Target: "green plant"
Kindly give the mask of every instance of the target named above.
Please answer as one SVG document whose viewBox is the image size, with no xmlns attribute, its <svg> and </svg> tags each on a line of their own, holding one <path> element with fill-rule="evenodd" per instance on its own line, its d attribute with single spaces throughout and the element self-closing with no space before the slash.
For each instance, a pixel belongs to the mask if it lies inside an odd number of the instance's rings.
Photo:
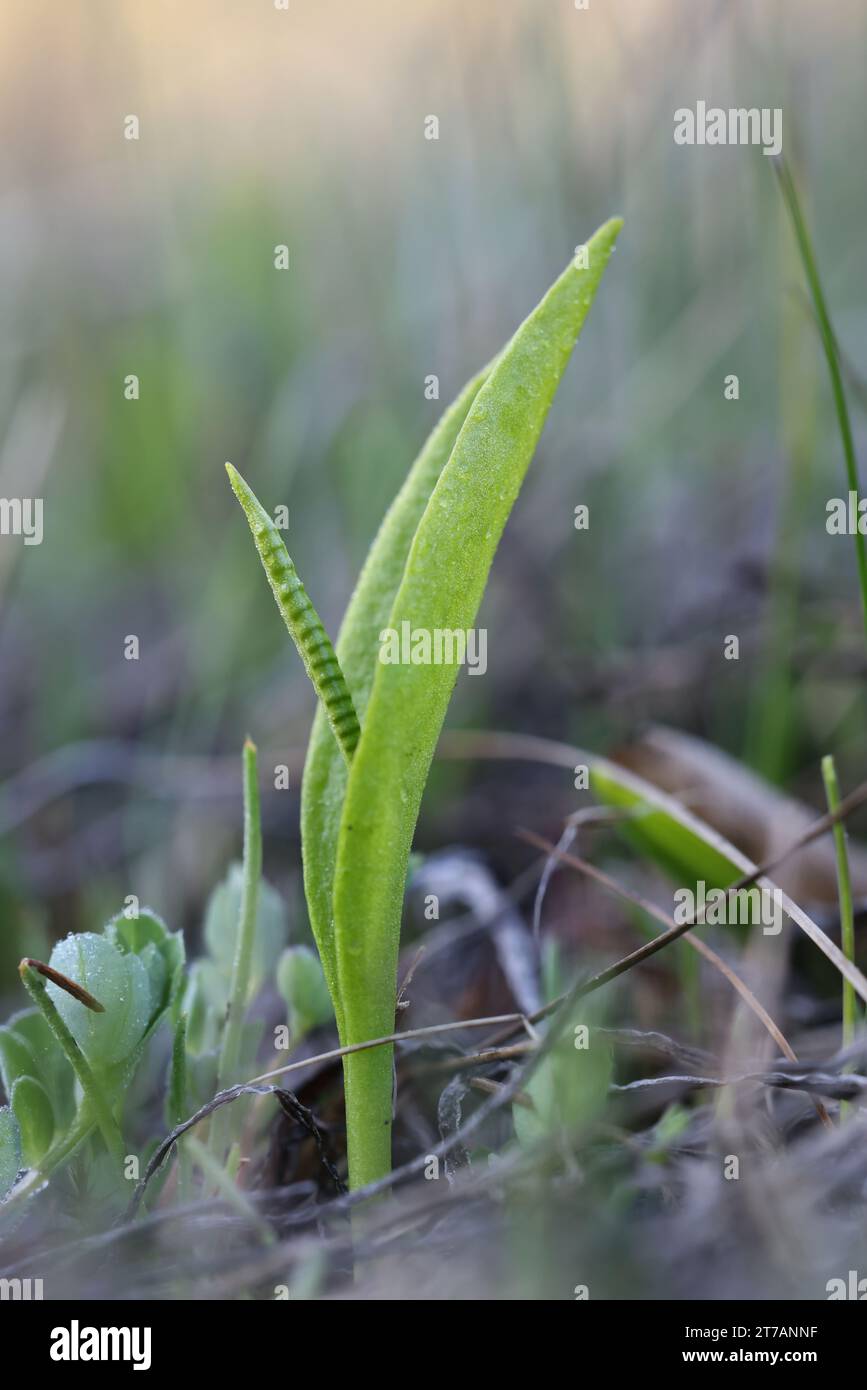
<svg viewBox="0 0 867 1390">
<path fill-rule="evenodd" d="M 815 254 L 793 175 L 789 166 L 783 159 L 773 163 L 792 225 L 813 303 L 829 374 L 840 436 L 844 455 L 848 488 L 860 498 L 859 473 L 837 342 L 824 294 Z M 862 621 L 867 632 L 867 548 L 863 534 L 856 528 L 854 539 L 862 612 Z"/>
<path fill-rule="evenodd" d="M 283 953 L 277 967 L 277 986 L 287 1005 L 289 1024 L 294 1041 L 298 1043 L 311 1031 L 333 1020 L 333 1009 L 321 966 L 314 952 L 304 945 L 288 947 Z"/>
<path fill-rule="evenodd" d="M 302 831 L 306 896 L 312 925 L 344 1046 L 391 1032 L 395 1011 L 396 973 L 403 895 L 413 835 L 429 768 L 457 674 L 456 664 L 385 664 L 378 660 L 380 636 L 407 623 L 422 633 L 467 631 L 475 620 L 497 544 L 518 493 L 558 385 L 622 225 L 617 218 L 600 228 L 493 362 L 468 384 L 434 430 L 382 524 L 347 610 L 335 652 L 303 588 L 277 528 L 245 482 L 227 465 L 231 482 L 245 512 L 277 603 L 320 698 L 302 788 Z M 345 1095 L 351 1185 L 356 1188 L 386 1176 L 391 1165 L 392 1047 L 382 1047 L 344 1057 Z"/>
<path fill-rule="evenodd" d="M 853 897 L 845 826 L 838 820 L 833 828 L 836 859 L 841 929 L 841 946 L 846 959 L 852 964 L 855 960 L 855 937 Z M 854 1042 L 858 1019 L 857 997 L 851 981 L 844 976 L 842 983 L 842 1047 L 848 1047 Z M 829 812 L 834 813 L 840 808 L 840 791 L 834 758 L 827 754 L 822 760 L 822 772 Z"/>
<path fill-rule="evenodd" d="M 0 1140 L 8 1158 L 14 1144 L 30 1171 L 28 1190 L 37 1186 L 97 1131 L 120 1172 L 125 1153 L 119 1116 L 125 1094 L 144 1055 L 147 1044 L 164 1017 L 177 1014 L 184 963 L 183 937 L 170 932 L 157 915 L 143 908 L 134 918 L 119 914 L 100 933 L 71 934 L 54 947 L 48 965 L 27 958 L 21 962 L 20 976 L 35 1006 L 14 1016 L 0 1031 L 0 1074 L 12 1108 Z"/>
<path fill-rule="evenodd" d="M 171 1031 L 171 1053 L 164 1084 L 164 1118 L 171 1128 L 252 1066 L 261 1039 L 262 1025 L 247 1018 L 247 1009 L 266 978 L 271 977 L 286 940 L 285 912 L 279 895 L 261 876 L 261 846 L 255 748 L 248 740 L 243 749 L 244 862 L 233 864 L 208 901 L 204 924 L 205 955 L 186 970 L 183 938 L 146 907 L 120 913 L 99 933 L 71 934 L 55 945 L 47 964 L 27 957 L 18 970 L 34 1005 L 0 1026 L 0 1076 L 10 1104 L 0 1110 L 0 1203 L 30 1196 L 80 1152 L 88 1174 L 100 1173 L 111 1210 L 127 1203 L 136 1167 L 126 1160 L 144 1155 L 155 1140 L 140 1133 L 137 1114 L 124 1115 L 124 1099 L 142 1071 L 147 1092 L 159 1085 L 148 1044 L 161 1026 Z M 229 1106 L 215 1113 L 207 1149 L 192 1137 L 180 1148 L 180 1189 L 189 1192 L 192 1159 L 215 1186 L 230 1169 L 240 1120 Z"/>
</svg>

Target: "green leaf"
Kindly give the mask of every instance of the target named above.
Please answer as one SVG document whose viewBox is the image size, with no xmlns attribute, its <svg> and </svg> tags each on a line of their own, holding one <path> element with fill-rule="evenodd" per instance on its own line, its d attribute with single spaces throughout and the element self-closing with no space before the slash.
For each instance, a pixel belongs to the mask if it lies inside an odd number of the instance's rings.
<svg viewBox="0 0 867 1390">
<path fill-rule="evenodd" d="M 0 1202 L 3 1201 L 15 1182 L 21 1167 L 21 1150 L 20 1137 L 17 1122 L 12 1111 L 8 1106 L 0 1107 Z"/>
<path fill-rule="evenodd" d="M 554 396 L 620 230 L 619 219 L 606 223 L 588 243 L 589 268 L 572 263 L 513 337 L 476 396 L 419 523 L 387 625 L 391 629 L 465 630 L 473 626 L 496 548 L 530 461 Z M 456 665 L 377 664 L 360 738 L 350 768 L 340 825 L 333 895 L 337 972 L 345 1044 L 391 1032 L 394 1018 L 397 956 L 407 863 L 424 787 L 457 674 Z M 391 1048 L 380 1048 L 346 1057 L 347 1118 L 353 1186 L 381 1177 L 390 1168 Z"/>
<path fill-rule="evenodd" d="M 676 883 L 689 884 L 703 880 L 709 888 L 724 889 L 739 876 L 740 869 L 704 836 L 692 830 L 628 785 L 622 777 L 612 774 L 611 766 L 602 760 L 594 760 L 590 768 L 592 788 L 604 803 L 612 807 L 632 813 L 618 828 L 626 839 L 656 862 Z"/>
<path fill-rule="evenodd" d="M 18 1077 L 37 1070 L 36 1053 L 27 1037 L 15 1027 L 16 1018 L 12 1018 L 8 1024 L 0 1028 L 0 1074 L 6 1094 L 10 1095 L 13 1084 Z M 26 1017 L 41 1019 L 41 1015 L 35 1009 L 26 1011 Z M 47 1035 L 51 1037 L 50 1030 L 42 1020 Z M 18 1015 L 16 1019 L 21 1020 L 25 1015 Z"/>
<path fill-rule="evenodd" d="M 333 1009 L 321 965 L 314 952 L 304 945 L 289 947 L 282 955 L 278 964 L 276 977 L 278 989 L 286 1002 L 290 1028 L 296 1043 L 312 1030 L 330 1022 L 333 1017 Z"/>
<path fill-rule="evenodd" d="M 187 1017 L 181 1012 L 175 1025 L 173 1037 L 172 1054 L 164 1110 L 164 1118 L 169 1127 L 175 1126 L 186 1117 L 187 1091 Z"/>
<path fill-rule="evenodd" d="M 684 864 L 687 879 L 704 877 L 709 884 L 727 888 L 743 875 L 752 875 L 758 867 L 715 830 L 676 800 L 642 778 L 602 758 L 581 754 L 589 761 L 592 784 L 610 797 L 618 796 L 618 804 L 643 807 L 651 813 L 649 819 L 652 831 L 646 842 L 648 848 L 682 882 Z M 867 978 L 807 913 L 767 876 L 762 874 L 755 882 L 760 889 L 777 894 L 783 911 L 835 966 L 867 1004 Z M 723 875 L 729 866 L 724 882 L 715 881 L 713 874 Z M 642 813 L 638 823 L 646 826 L 647 820 Z M 635 821 L 631 833 L 635 834 Z"/>
<path fill-rule="evenodd" d="M 55 1134 L 55 1119 L 51 1101 L 45 1087 L 34 1077 L 26 1075 L 18 1077 L 11 1090 L 10 1100 L 20 1131 L 21 1147 L 25 1163 L 29 1167 L 36 1167 L 49 1149 Z"/>
<path fill-rule="evenodd" d="M 106 923 L 105 936 L 122 952 L 138 956 L 147 970 L 151 987 L 151 1026 L 164 1011 L 175 1003 L 181 987 L 185 957 L 183 933 L 172 933 L 159 915 L 147 908 L 140 908 L 134 917 L 128 917 L 123 911 Z"/>
<path fill-rule="evenodd" d="M 91 933 L 69 934 L 53 948 L 50 960 L 51 967 L 82 986 L 103 1005 L 105 1013 L 95 1013 L 54 983 L 48 982 L 47 991 L 62 1020 L 95 1071 L 104 1071 L 127 1058 L 141 1041 L 150 1022 L 154 1005 L 151 990 L 151 979 L 145 966 L 136 955 L 121 953 L 106 936 Z"/>
<path fill-rule="evenodd" d="M 50 1096 L 58 1128 L 62 1133 L 72 1122 L 75 1111 L 71 1068 L 43 1015 L 38 1009 L 32 1008 L 13 1015 L 5 1026 L 0 1027 L 0 1075 L 6 1095 L 11 1097 L 13 1086 L 19 1077 L 29 1075 L 36 1077 L 42 1084 Z"/>
<path fill-rule="evenodd" d="M 209 955 L 228 986 L 234 959 L 243 884 L 243 869 L 240 863 L 232 863 L 223 882 L 212 892 L 206 909 L 204 935 Z M 262 878 L 259 888 L 254 942 L 247 1002 L 253 997 L 266 979 L 271 977 L 287 936 L 286 912 L 282 897 Z M 212 981 L 208 991 L 209 997 L 213 999 L 217 985 Z"/>
<path fill-rule="evenodd" d="M 228 1000 L 229 978 L 211 959 L 199 959 L 190 966 L 183 1004 L 183 1008 L 188 1017 L 187 1032 L 187 1048 L 189 1052 L 200 1053 L 213 1050 L 217 1046 L 221 1026 Z"/>
<path fill-rule="evenodd" d="M 491 368 L 486 368 L 469 382 L 432 431 L 389 510 L 372 545 L 344 617 L 335 649 L 359 716 L 363 721 L 376 670 L 379 632 L 386 626 L 401 581 L 414 535 L 434 487 L 450 455 L 469 410 Z M 302 780 L 301 815 L 305 891 L 313 932 L 340 1027 L 341 1012 L 333 918 L 333 884 L 340 819 L 348 775 L 347 765 L 336 744 L 323 709 L 317 708 Z"/>
</svg>

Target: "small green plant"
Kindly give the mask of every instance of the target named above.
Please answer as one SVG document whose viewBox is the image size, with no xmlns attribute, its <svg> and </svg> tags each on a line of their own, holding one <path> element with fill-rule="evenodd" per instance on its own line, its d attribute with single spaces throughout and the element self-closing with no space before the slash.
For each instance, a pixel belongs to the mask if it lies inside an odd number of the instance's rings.
<svg viewBox="0 0 867 1390">
<path fill-rule="evenodd" d="M 837 341 L 824 293 L 812 241 L 794 177 L 788 164 L 782 159 L 772 162 L 790 218 L 816 315 L 817 324 L 827 364 L 844 457 L 848 489 L 860 497 L 860 478 Z M 857 527 L 854 535 L 863 624 L 867 632 L 867 547 L 862 533 Z"/>
<path fill-rule="evenodd" d="M 184 964 L 183 937 L 170 931 L 156 914 L 143 909 L 133 918 L 120 914 L 109 922 L 102 933 L 71 934 L 54 947 L 48 965 L 26 957 L 20 965 L 21 980 L 34 1006 L 14 1016 L 0 1031 L 0 1074 L 10 1104 L 0 1136 L 9 1191 L 22 1161 L 29 1170 L 28 1190 L 35 1188 L 97 1131 L 120 1173 L 125 1153 L 119 1116 L 125 1094 L 144 1055 L 149 1040 L 165 1016 L 177 1017 Z"/>
<path fill-rule="evenodd" d="M 281 896 L 261 877 L 261 846 L 255 748 L 248 740 L 243 750 L 244 856 L 212 893 L 204 918 L 205 954 L 187 970 L 183 938 L 146 907 L 120 913 L 100 932 L 71 934 L 56 944 L 47 963 L 25 957 L 18 971 L 33 1004 L 0 1027 L 0 1078 L 10 1105 L 0 1108 L 0 1215 L 6 1216 L 80 1155 L 88 1175 L 100 1174 L 104 1210 L 118 1212 L 128 1204 L 131 1188 L 158 1136 L 141 1132 L 140 1116 L 124 1102 L 141 1079 L 145 1095 L 163 1089 L 163 1122 L 170 1128 L 250 1073 L 261 1041 L 263 1024 L 248 1019 L 248 1007 L 266 980 L 272 978 L 288 935 Z M 194 1138 L 181 1140 L 179 1190 L 189 1193 L 192 1162 L 201 1169 L 206 1183 L 229 1182 L 241 1120 L 232 1106 L 214 1113 L 207 1148 Z M 170 1058 L 164 1078 L 155 1073 L 151 1041 L 161 1027 L 170 1033 Z M 311 1005 L 319 1022 L 322 1002 Z"/>
<path fill-rule="evenodd" d="M 403 897 L 412 840 L 431 761 L 457 675 L 456 664 L 383 664 L 379 659 L 381 634 L 409 626 L 427 633 L 467 631 L 475 620 L 496 548 L 530 462 L 555 393 L 597 289 L 622 223 L 614 218 L 599 229 L 490 366 L 469 383 L 430 436 L 381 526 L 346 612 L 335 652 L 290 560 L 280 533 L 243 478 L 228 464 L 229 479 L 244 510 L 277 604 L 320 698 L 301 789 L 305 887 L 310 917 L 343 1046 L 390 1034 L 394 1025 L 397 963 Z M 350 1184 L 357 1188 L 387 1176 L 391 1166 L 392 1048 L 383 1046 L 344 1057 Z"/>
<path fill-rule="evenodd" d="M 841 931 L 841 944 L 846 960 L 853 964 L 855 960 L 855 933 L 853 897 L 845 826 L 838 820 L 833 828 L 837 873 Z M 842 1046 L 847 1049 L 854 1042 L 858 1023 L 858 1009 L 856 992 L 850 980 L 844 976 L 842 983 Z M 838 812 L 841 803 L 839 783 L 834 758 L 827 754 L 822 760 L 822 773 L 829 813 Z M 845 1114 L 849 1107 L 844 1103 L 840 1112 Z"/>
<path fill-rule="evenodd" d="M 287 1005 L 288 1019 L 291 1034 L 296 1044 L 316 1028 L 333 1021 L 333 1008 L 320 963 L 314 952 L 304 945 L 288 947 L 283 953 L 277 967 L 277 986 Z"/>
</svg>

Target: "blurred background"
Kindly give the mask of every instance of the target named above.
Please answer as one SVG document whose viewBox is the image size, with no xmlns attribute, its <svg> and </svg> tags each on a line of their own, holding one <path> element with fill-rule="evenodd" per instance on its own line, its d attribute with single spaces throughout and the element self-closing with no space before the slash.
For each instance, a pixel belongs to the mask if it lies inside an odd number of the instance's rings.
<svg viewBox="0 0 867 1390">
<path fill-rule="evenodd" d="M 683 105 L 783 107 L 783 149 L 799 178 L 846 370 L 858 451 L 864 455 L 867 390 L 866 184 L 857 172 L 867 131 L 864 4 L 783 0 L 593 0 L 584 12 L 570 0 L 289 0 L 285 12 L 268 0 L 6 0 L 0 11 L 0 496 L 44 498 L 44 543 L 0 536 L 0 991 L 18 1004 L 14 965 L 69 930 L 97 929 L 131 892 L 195 934 L 206 897 L 240 842 L 240 744 L 248 732 L 262 750 L 267 875 L 286 893 L 303 936 L 297 789 L 315 699 L 268 593 L 222 465 L 231 459 L 269 507 L 288 506 L 287 543 L 316 605 L 333 634 L 378 521 L 441 410 L 514 329 L 595 226 L 617 212 L 627 223 L 499 552 L 479 622 L 489 630 L 487 679 L 459 680 L 449 727 L 517 731 L 614 750 L 654 720 L 700 735 L 782 786 L 820 803 L 819 756 L 833 750 L 846 787 L 867 775 L 862 644 L 852 541 L 825 534 L 825 501 L 846 489 L 825 364 L 771 163 L 757 148 L 675 146 L 672 112 Z M 480 849 L 505 881 L 521 861 L 513 830 L 519 821 L 553 833 L 577 803 L 570 772 L 460 761 L 437 768 L 418 833 L 422 850 L 455 843 Z M 740 636 L 740 661 L 723 659 L 726 635 Z M 590 530 L 573 529 L 577 504 L 590 505 Z M 272 788 L 277 764 L 290 768 L 289 790 Z M 723 398 L 727 374 L 739 376 L 739 401 Z M 289 247 L 289 270 L 274 269 L 275 246 Z M 440 401 L 424 398 L 429 375 L 439 377 Z M 140 378 L 139 400 L 124 398 L 128 375 Z M 124 138 L 127 116 L 139 117 L 140 139 Z M 139 638 L 139 660 L 124 659 L 127 637 Z M 424 138 L 428 116 L 438 117 L 439 139 Z"/>
</svg>

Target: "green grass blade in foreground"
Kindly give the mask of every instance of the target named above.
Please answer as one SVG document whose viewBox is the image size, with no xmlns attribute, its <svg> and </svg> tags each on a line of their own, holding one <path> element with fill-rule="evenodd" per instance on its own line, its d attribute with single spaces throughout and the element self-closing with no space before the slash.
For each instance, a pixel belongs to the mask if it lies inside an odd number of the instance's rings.
<svg viewBox="0 0 867 1390">
<path fill-rule="evenodd" d="M 368 555 L 344 617 L 336 647 L 337 658 L 353 696 L 358 716 L 363 719 L 377 664 L 378 633 L 386 626 L 402 578 L 412 540 L 438 477 L 448 459 L 467 414 L 490 369 L 486 368 L 469 382 L 432 431 L 386 515 Z M 343 1035 L 333 924 L 333 885 L 339 826 L 348 773 L 331 732 L 323 707 L 318 707 L 305 763 L 301 800 L 302 843 L 306 900 L 316 941 L 342 1039 Z"/>
<path fill-rule="evenodd" d="M 262 843 L 256 746 L 247 738 L 243 750 L 243 795 L 244 817 L 243 866 L 242 889 L 227 1013 L 218 1066 L 218 1078 L 221 1088 L 234 1083 L 240 1056 L 242 1031 L 248 1000 L 256 927 L 262 864 Z"/>
<path fill-rule="evenodd" d="M 351 696 L 331 643 L 298 575 L 278 529 L 249 486 L 231 464 L 227 462 L 226 469 L 233 489 L 244 511 L 277 605 L 323 707 L 346 762 L 351 761 L 359 736 L 359 724 Z"/>
<path fill-rule="evenodd" d="M 848 488 L 860 497 L 859 475 L 850 420 L 836 341 L 820 278 L 811 239 L 801 207 L 794 178 L 788 165 L 783 159 L 773 163 L 790 216 L 814 306 L 829 372 L 846 467 Z M 857 528 L 854 537 L 864 627 L 867 632 L 867 549 L 864 537 Z"/>
<path fill-rule="evenodd" d="M 850 870 L 845 826 L 839 821 L 834 825 L 833 834 L 836 854 L 842 949 L 848 961 L 855 962 L 854 912 Z M 842 1000 L 842 1047 L 848 1047 L 854 1040 L 857 1023 L 857 1011 L 856 994 L 849 980 L 844 977 Z M 840 790 L 833 756 L 828 755 L 822 759 L 822 772 L 829 812 L 838 811 L 840 803 Z"/>
<path fill-rule="evenodd" d="M 228 1003 L 217 1069 L 218 1089 L 224 1089 L 238 1080 L 237 1071 L 240 1058 L 243 1026 L 247 1008 L 255 939 L 262 864 L 261 820 L 258 781 L 257 749 L 248 738 L 243 747 L 243 803 L 244 807 L 243 878 Z M 210 1151 L 222 1163 L 237 1121 L 229 1106 L 216 1111 L 212 1121 Z"/>
<path fill-rule="evenodd" d="M 476 397 L 420 521 L 387 626 L 399 631 L 403 620 L 424 630 L 469 629 L 474 623 L 496 548 L 535 448 L 558 385 L 599 284 L 622 222 L 612 219 L 588 242 L 589 267 L 571 264 L 512 338 Z M 407 864 L 422 793 L 457 674 L 456 666 L 377 664 L 363 729 L 349 775 L 340 828 L 334 888 L 335 936 L 345 1042 L 349 1044 L 391 1031 L 394 1016 L 396 967 Z M 347 1118 L 351 1186 L 358 1187 L 389 1172 L 392 1092 L 392 1048 L 382 1048 L 345 1058 Z"/>
</svg>

